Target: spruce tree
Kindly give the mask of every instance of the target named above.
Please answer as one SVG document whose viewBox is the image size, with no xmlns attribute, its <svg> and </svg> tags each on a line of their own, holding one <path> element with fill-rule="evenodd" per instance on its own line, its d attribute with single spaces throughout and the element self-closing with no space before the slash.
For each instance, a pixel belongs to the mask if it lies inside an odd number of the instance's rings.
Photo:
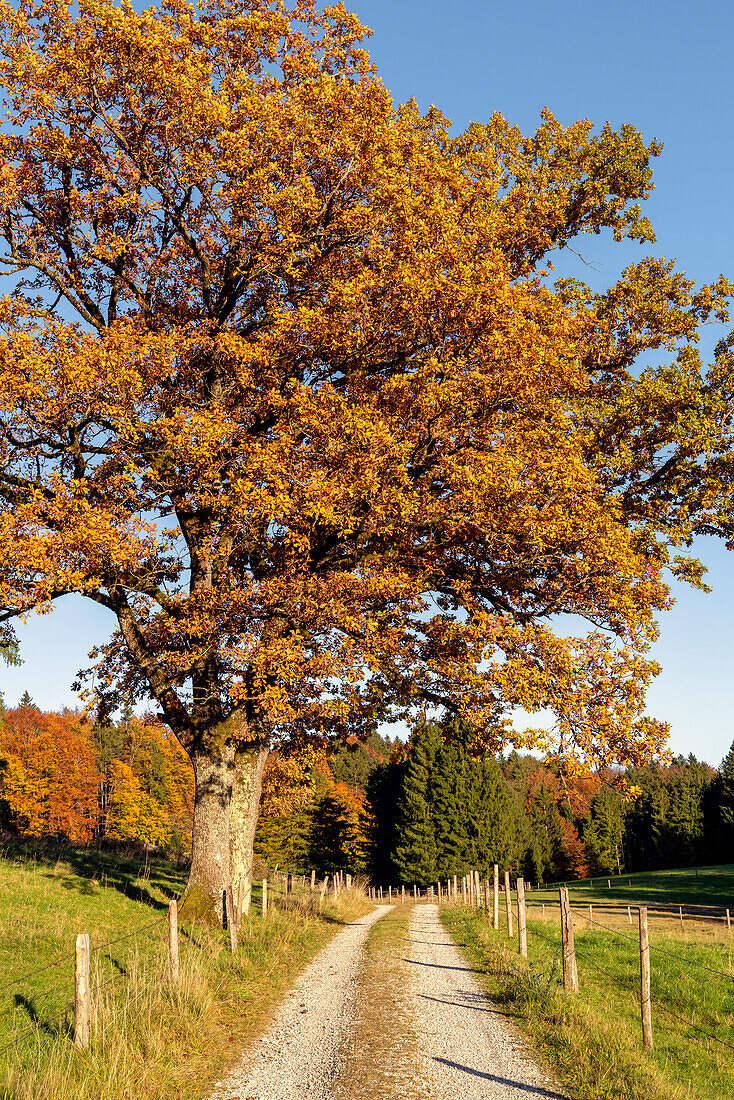
<svg viewBox="0 0 734 1100">
<path fill-rule="evenodd" d="M 393 861 L 400 880 L 404 882 L 414 882 L 425 885 L 434 880 L 436 873 L 436 845 L 430 801 L 430 788 L 435 760 L 441 745 L 441 733 L 434 724 L 425 724 L 417 731 L 412 740 L 406 775 L 397 809 L 398 842 L 393 855 Z"/>
<path fill-rule="evenodd" d="M 467 757 L 466 746 L 469 734 L 466 728 L 456 725 L 450 732 L 446 741 L 442 743 L 436 756 L 431 787 L 429 792 L 434 824 L 437 859 L 436 866 L 437 876 L 441 878 L 464 874 L 471 866 L 471 830 L 467 773 Z"/>
<path fill-rule="evenodd" d="M 583 838 L 592 873 L 615 874 L 621 873 L 622 869 L 621 853 L 624 828 L 624 808 L 621 792 L 608 785 L 603 785 L 591 802 L 589 817 L 583 827 Z"/>
<path fill-rule="evenodd" d="M 721 830 L 728 841 L 734 840 L 734 741 L 722 763 L 720 770 L 719 787 L 720 791 L 719 798 Z"/>
<path fill-rule="evenodd" d="M 721 778 L 721 819 L 723 823 L 734 829 L 734 740 L 732 746 L 722 761 L 720 770 Z"/>
<path fill-rule="evenodd" d="M 404 783 L 408 765 L 406 758 L 395 760 L 379 765 L 369 777 L 367 789 L 367 800 L 372 823 L 370 833 L 369 870 L 373 880 L 379 883 L 390 882 L 397 873 L 393 860 L 400 839 L 397 810 Z"/>
<path fill-rule="evenodd" d="M 503 776 L 499 761 L 493 756 L 486 754 L 480 759 L 472 761 L 472 807 L 476 838 L 474 855 L 475 865 L 484 877 L 488 877 L 494 862 L 504 867 L 524 870 L 525 858 L 530 845 L 530 834 L 526 813 L 520 797 Z"/>
</svg>

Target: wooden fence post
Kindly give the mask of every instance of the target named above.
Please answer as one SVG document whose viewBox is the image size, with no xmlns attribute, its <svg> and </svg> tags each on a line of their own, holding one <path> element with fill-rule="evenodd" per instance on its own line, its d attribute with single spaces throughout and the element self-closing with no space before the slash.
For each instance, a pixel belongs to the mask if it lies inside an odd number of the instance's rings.
<svg viewBox="0 0 734 1100">
<path fill-rule="evenodd" d="M 650 1051 L 653 1049 L 652 1020 L 651 1016 L 650 961 L 648 933 L 647 907 L 639 907 L 639 914 L 640 952 L 641 974 L 641 1007 L 643 1042 L 643 1049 Z"/>
<path fill-rule="evenodd" d="M 730 911 L 727 907 L 726 912 L 727 926 L 729 934 L 731 935 L 731 924 Z"/>
<path fill-rule="evenodd" d="M 559 889 L 561 920 L 563 967 L 564 989 L 568 992 L 579 992 L 578 975 L 575 952 L 573 922 L 573 918 L 570 907 L 567 887 L 561 886 Z"/>
<path fill-rule="evenodd" d="M 320 891 L 319 904 L 319 910 L 322 907 L 327 889 L 328 889 L 329 876 L 326 874 Z"/>
<path fill-rule="evenodd" d="M 474 872 L 475 882 L 475 898 L 476 906 L 480 908 L 481 902 L 481 882 L 479 873 L 476 869 Z"/>
<path fill-rule="evenodd" d="M 88 933 L 77 934 L 75 948 L 75 1008 L 74 1041 L 75 1045 L 84 1050 L 88 1050 L 90 1043 L 91 1021 L 90 970 L 90 942 Z"/>
<path fill-rule="evenodd" d="M 629 907 L 628 905 L 628 915 L 629 923 L 632 924 L 631 909 L 630 905 Z"/>
<path fill-rule="evenodd" d="M 169 969 L 171 982 L 174 987 L 178 985 L 179 979 L 179 951 L 178 928 L 178 918 L 177 901 L 173 900 L 169 902 L 168 913 L 169 935 Z"/>
<path fill-rule="evenodd" d="M 684 931 L 683 915 L 682 910 L 682 906 L 679 906 L 679 910 L 680 922 L 682 931 Z"/>
<path fill-rule="evenodd" d="M 268 898 L 268 882 L 266 877 L 262 881 L 262 915 L 264 918 L 267 914 Z"/>
<path fill-rule="evenodd" d="M 528 953 L 527 944 L 526 913 L 524 880 L 518 877 L 517 883 L 518 929 L 518 936 L 519 952 L 521 956 L 527 958 Z"/>
<path fill-rule="evenodd" d="M 415 902 L 417 902 L 417 885 L 414 883 L 413 889 L 414 901 Z"/>
<path fill-rule="evenodd" d="M 334 901 L 336 902 L 338 899 L 339 888 L 338 881 L 338 876 L 336 873 L 333 877 L 333 887 Z"/>
<path fill-rule="evenodd" d="M 489 880 L 485 878 L 484 883 L 484 900 L 485 916 L 487 920 L 489 920 L 490 912 L 490 899 Z"/>
<path fill-rule="evenodd" d="M 462 876 L 462 903 L 466 906 L 467 898 L 467 887 L 466 876 Z"/>
<path fill-rule="evenodd" d="M 493 928 L 496 932 L 499 927 L 499 874 L 498 865 L 494 863 L 493 874 Z"/>
<path fill-rule="evenodd" d="M 504 873 L 504 886 L 506 906 L 506 911 L 508 931 L 508 935 L 512 938 L 513 934 L 513 923 L 510 886 L 509 871 L 505 870 Z"/>
</svg>

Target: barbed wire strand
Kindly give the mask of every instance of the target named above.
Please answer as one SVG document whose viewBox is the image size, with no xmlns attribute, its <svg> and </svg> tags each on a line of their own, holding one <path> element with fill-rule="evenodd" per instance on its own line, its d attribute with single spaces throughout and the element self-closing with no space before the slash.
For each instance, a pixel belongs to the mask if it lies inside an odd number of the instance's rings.
<svg viewBox="0 0 734 1100">
<path fill-rule="evenodd" d="M 650 949 L 675 959 L 686 965 L 695 967 L 723 977 L 729 980 L 734 980 L 734 975 L 732 975 L 694 960 L 688 959 L 676 952 L 672 952 L 653 942 L 649 942 Z M 632 943 L 637 946 L 639 942 L 637 938 L 618 931 L 597 921 L 578 910 L 572 909 L 571 911 L 591 923 L 611 933 Z"/>
<path fill-rule="evenodd" d="M 696 1030 L 707 1036 L 707 1038 L 734 1051 L 734 1044 L 728 1042 L 722 1039 L 710 1032 L 675 1012 L 658 1000 L 651 998 L 651 1004 L 678 1021 L 686 1027 Z"/>
<path fill-rule="evenodd" d="M 579 916 L 588 922 L 595 925 L 616 936 L 626 940 L 636 945 L 639 945 L 639 940 L 638 938 L 622 932 L 595 920 L 582 912 L 582 911 L 571 908 L 571 912 Z"/>
<path fill-rule="evenodd" d="M 680 1023 L 685 1027 L 699 1032 L 709 1040 L 724 1046 L 734 1051 L 734 1045 L 719 1037 L 699 1025 L 675 1012 L 655 998 L 651 998 L 651 1004 Z M 583 958 L 583 964 L 589 966 L 632 994 L 636 1001 L 641 1000 L 639 991 L 597 964 L 592 962 L 587 958 Z M 557 941 L 553 941 L 548 937 L 544 936 L 535 929 L 527 928 L 529 932 L 548 943 L 556 945 Z M 502 962 L 505 972 L 513 973 L 505 959 L 503 957 Z M 663 1027 L 667 1034 L 674 1034 L 667 1028 Z M 717 970 L 713 973 L 722 973 Z"/>
<path fill-rule="evenodd" d="M 651 941 L 650 949 L 667 956 L 678 960 L 689 966 L 704 970 L 723 977 L 730 981 L 734 981 L 734 975 L 719 970 L 702 963 L 684 957 L 675 952 L 671 952 L 655 943 Z"/>
<path fill-rule="evenodd" d="M 39 974 L 60 966 L 63 962 L 74 958 L 74 951 L 59 957 L 55 961 L 34 970 L 26 972 L 6 983 L 0 987 L 0 994 L 21 982 Z"/>
</svg>

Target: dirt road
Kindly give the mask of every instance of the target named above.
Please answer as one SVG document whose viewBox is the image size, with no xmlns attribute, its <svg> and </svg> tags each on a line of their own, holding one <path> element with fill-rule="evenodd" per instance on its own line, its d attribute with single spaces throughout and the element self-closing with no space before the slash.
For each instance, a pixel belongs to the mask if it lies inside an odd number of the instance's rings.
<svg viewBox="0 0 734 1100">
<path fill-rule="evenodd" d="M 217 1087 L 213 1100 L 378 1100 L 478 1100 L 566 1100 L 566 1094 L 551 1083 L 524 1051 L 523 1043 L 485 995 L 476 977 L 443 928 L 435 905 L 421 904 L 411 909 L 381 906 L 337 935 L 301 975 L 280 1008 L 269 1030 L 256 1042 L 233 1073 Z"/>
</svg>

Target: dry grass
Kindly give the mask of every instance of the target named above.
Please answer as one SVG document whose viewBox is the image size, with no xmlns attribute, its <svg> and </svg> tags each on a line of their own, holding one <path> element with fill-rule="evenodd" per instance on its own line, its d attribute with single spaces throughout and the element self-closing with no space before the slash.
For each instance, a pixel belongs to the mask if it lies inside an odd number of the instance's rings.
<svg viewBox="0 0 734 1100">
<path fill-rule="evenodd" d="M 693 1100 L 705 1096 L 714 1100 L 730 1100 L 734 1093 L 732 1050 L 706 1038 L 698 1028 L 734 1045 L 734 1021 L 732 1017 L 731 938 L 717 926 L 689 921 L 677 935 L 669 920 L 652 920 L 650 930 L 655 1051 L 650 1055 L 642 1051 L 639 998 L 639 949 L 637 924 L 630 925 L 626 914 L 592 913 L 606 928 L 591 924 L 578 907 L 574 920 L 580 987 L 579 995 L 565 995 L 561 985 L 560 934 L 557 910 L 528 920 L 529 961 L 518 958 L 516 939 L 510 940 L 504 927 L 495 934 L 481 912 L 459 906 L 442 909 L 443 920 L 462 947 L 483 972 L 488 991 L 534 1040 L 541 1056 L 576 1097 L 592 1100 Z"/>
<path fill-rule="evenodd" d="M 68 1002 L 73 993 L 70 960 L 2 992 L 0 1014 L 0 1097 L 6 1100 L 197 1100 L 210 1094 L 212 1086 L 267 1023 L 282 994 L 319 948 L 344 924 L 371 908 L 359 891 L 346 892 L 324 905 L 323 913 L 309 914 L 306 899 L 296 896 L 288 909 L 276 899 L 264 920 L 257 905 L 240 930 L 238 955 L 232 957 L 227 933 L 181 922 L 179 986 L 171 990 L 168 974 L 165 922 L 111 946 L 94 948 L 104 940 L 122 937 L 159 916 L 160 912 L 117 891 L 106 891 L 77 877 L 69 865 L 42 869 L 0 862 L 0 921 L 6 934 L 2 949 L 12 960 L 11 972 L 20 974 L 51 961 L 62 949 L 73 949 L 72 931 L 91 929 L 93 952 L 93 1017 L 91 1050 L 79 1052 L 70 1040 L 73 1021 Z"/>
</svg>

